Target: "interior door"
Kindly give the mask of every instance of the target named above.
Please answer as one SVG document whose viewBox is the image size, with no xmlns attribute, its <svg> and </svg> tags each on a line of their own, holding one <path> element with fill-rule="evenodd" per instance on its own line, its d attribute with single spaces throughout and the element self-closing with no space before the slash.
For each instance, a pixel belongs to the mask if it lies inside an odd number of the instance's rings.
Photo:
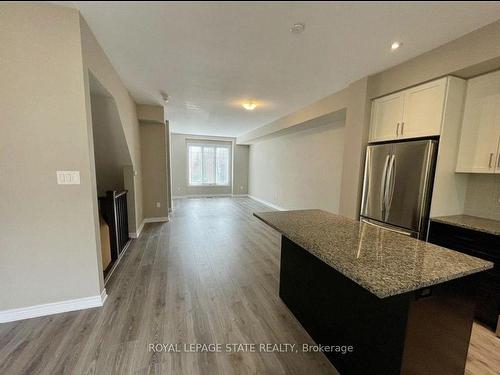
<svg viewBox="0 0 500 375">
<path fill-rule="evenodd" d="M 441 130 L 442 119 L 443 113 L 447 79 L 445 78 L 435 81 L 405 90 L 404 109 L 403 120 L 400 131 L 400 138 L 412 138 L 428 136 L 439 135 Z"/>
<path fill-rule="evenodd" d="M 435 150 L 433 141 L 426 140 L 424 141 L 419 141 L 399 143 L 394 146 L 394 155 L 388 168 L 388 172 L 389 179 L 386 198 L 387 211 L 385 221 L 390 224 L 414 231 L 420 231 L 421 220 L 425 212 L 427 202 L 430 197 L 429 184 L 431 177 L 432 165 L 434 158 L 433 154 Z"/>
<path fill-rule="evenodd" d="M 375 145 L 367 147 L 363 188 L 361 215 L 365 217 L 380 221 L 383 221 L 385 214 L 384 198 L 386 183 L 386 173 L 389 166 L 389 162 L 394 148 L 392 144 L 387 144 L 383 145 Z"/>
<path fill-rule="evenodd" d="M 403 93 L 398 93 L 374 100 L 372 104 L 372 113 L 370 131 L 370 140 L 371 142 L 397 139 L 398 124 L 402 123 L 403 113 Z"/>
</svg>

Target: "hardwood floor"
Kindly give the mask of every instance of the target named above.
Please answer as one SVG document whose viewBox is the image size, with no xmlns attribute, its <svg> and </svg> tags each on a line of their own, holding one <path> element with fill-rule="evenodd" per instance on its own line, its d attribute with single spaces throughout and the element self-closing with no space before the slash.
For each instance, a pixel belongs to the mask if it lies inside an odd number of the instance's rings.
<svg viewBox="0 0 500 375">
<path fill-rule="evenodd" d="M 491 330 L 474 322 L 469 349 L 465 374 L 468 375 L 498 375 L 500 372 L 500 338 L 495 335 Z"/>
<path fill-rule="evenodd" d="M 140 238 L 131 244 L 107 285 L 108 297 L 104 307 L 56 315 L 0 325 L 0 374 L 287 374 L 337 374 L 335 370 L 322 354 L 297 352 L 171 353 L 148 351 L 149 343 L 171 344 L 218 343 L 223 344 L 314 343 L 278 297 L 280 244 L 280 235 L 251 216 L 252 212 L 271 209 L 248 198 L 178 199 L 170 223 L 148 224 Z M 500 340 L 482 327 L 474 327 L 467 374 L 491 374 L 500 372 Z"/>
</svg>

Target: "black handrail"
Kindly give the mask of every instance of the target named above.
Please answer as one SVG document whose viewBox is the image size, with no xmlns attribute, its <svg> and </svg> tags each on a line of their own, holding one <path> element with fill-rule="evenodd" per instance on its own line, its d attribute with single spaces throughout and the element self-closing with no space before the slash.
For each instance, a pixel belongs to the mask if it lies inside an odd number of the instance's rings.
<svg viewBox="0 0 500 375">
<path fill-rule="evenodd" d="M 115 261 L 123 251 L 130 240 L 129 235 L 127 205 L 127 191 L 107 191 L 105 197 L 101 197 L 99 198 L 101 214 L 109 227 L 111 254 L 112 261 Z"/>
</svg>

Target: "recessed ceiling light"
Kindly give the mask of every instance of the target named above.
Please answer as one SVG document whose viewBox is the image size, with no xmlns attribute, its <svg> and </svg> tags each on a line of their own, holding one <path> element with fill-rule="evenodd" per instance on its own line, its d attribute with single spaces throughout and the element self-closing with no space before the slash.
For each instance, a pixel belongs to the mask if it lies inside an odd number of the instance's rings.
<svg viewBox="0 0 500 375">
<path fill-rule="evenodd" d="M 247 110 L 251 111 L 255 109 L 257 106 L 258 105 L 254 102 L 246 102 L 242 104 L 242 107 Z"/>
<path fill-rule="evenodd" d="M 391 50 L 394 51 L 400 48 L 401 47 L 403 43 L 401 42 L 396 41 L 391 44 Z"/>
<path fill-rule="evenodd" d="M 294 23 L 290 29 L 290 33 L 291 32 L 295 34 L 298 34 L 303 32 L 305 28 L 305 24 L 303 23 Z"/>
<path fill-rule="evenodd" d="M 164 102 L 167 103 L 169 100 L 169 96 L 166 92 L 162 91 L 160 91 L 160 94 Z"/>
</svg>

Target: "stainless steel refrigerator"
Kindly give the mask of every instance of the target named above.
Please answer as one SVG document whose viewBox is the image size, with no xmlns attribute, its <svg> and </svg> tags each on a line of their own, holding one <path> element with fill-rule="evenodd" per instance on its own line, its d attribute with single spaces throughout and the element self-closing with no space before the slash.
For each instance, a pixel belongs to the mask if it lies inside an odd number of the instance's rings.
<svg viewBox="0 0 500 375">
<path fill-rule="evenodd" d="M 367 223 L 396 231 L 420 239 L 425 239 L 427 228 L 431 194 L 437 150 L 437 140 L 418 140 L 413 141 L 371 145 L 367 146 L 364 176 L 361 215 L 360 220 Z"/>
</svg>

